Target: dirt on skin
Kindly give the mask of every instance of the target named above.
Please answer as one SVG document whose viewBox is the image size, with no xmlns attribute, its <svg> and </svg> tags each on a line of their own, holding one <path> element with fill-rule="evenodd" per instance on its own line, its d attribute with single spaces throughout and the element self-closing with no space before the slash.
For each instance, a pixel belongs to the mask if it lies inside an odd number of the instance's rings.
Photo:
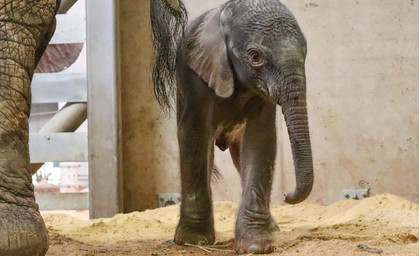
<svg viewBox="0 0 419 256">
<path fill-rule="evenodd" d="M 419 206 L 405 199 L 389 194 L 385 194 L 358 201 L 340 201 L 329 206 L 323 206 L 309 202 L 305 202 L 297 205 L 277 206 L 272 206 L 271 211 L 281 230 L 275 233 L 275 251 L 271 255 L 301 256 L 305 255 L 340 256 L 382 255 L 419 256 Z M 173 245 L 169 240 L 173 238 L 174 231 L 179 218 L 179 206 L 175 206 L 127 214 L 120 214 L 111 219 L 83 220 L 63 214 L 43 214 L 50 236 L 50 246 L 47 256 L 61 255 L 82 256 L 113 255 L 234 255 L 234 225 L 238 204 L 229 202 L 216 202 L 214 206 L 216 236 L 218 243 L 213 246 L 181 246 Z M 363 250 L 358 248 L 359 245 L 366 245 Z"/>
</svg>

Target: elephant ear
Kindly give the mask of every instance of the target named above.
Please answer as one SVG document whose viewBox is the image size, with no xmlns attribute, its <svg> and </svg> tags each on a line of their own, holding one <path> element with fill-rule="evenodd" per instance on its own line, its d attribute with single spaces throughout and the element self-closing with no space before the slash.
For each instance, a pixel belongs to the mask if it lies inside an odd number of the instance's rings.
<svg viewBox="0 0 419 256">
<path fill-rule="evenodd" d="M 189 44 L 188 61 L 188 66 L 206 82 L 210 88 L 214 90 L 217 96 L 225 98 L 230 97 L 234 91 L 234 86 L 233 73 L 229 63 L 222 26 L 220 20 L 221 9 L 216 9 L 207 13 L 190 38 Z"/>
</svg>

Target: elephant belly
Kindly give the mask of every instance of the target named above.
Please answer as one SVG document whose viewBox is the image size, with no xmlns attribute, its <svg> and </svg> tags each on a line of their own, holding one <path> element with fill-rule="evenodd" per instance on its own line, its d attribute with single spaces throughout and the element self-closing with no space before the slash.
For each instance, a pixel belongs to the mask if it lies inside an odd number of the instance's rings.
<svg viewBox="0 0 419 256">
<path fill-rule="evenodd" d="M 215 134 L 215 143 L 218 148 L 222 151 L 224 151 L 229 148 L 230 143 L 235 142 L 237 142 L 241 140 L 245 125 L 245 121 L 241 123 L 232 125 L 224 126 L 219 126 Z"/>
</svg>

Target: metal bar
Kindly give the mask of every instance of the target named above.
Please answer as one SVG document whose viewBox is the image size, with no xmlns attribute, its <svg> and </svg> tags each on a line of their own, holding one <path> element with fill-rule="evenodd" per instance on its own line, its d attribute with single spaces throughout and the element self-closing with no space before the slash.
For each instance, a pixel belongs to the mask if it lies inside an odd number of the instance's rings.
<svg viewBox="0 0 419 256">
<path fill-rule="evenodd" d="M 86 40 L 86 19 L 84 15 L 60 14 L 56 16 L 57 23 L 55 32 L 49 44 L 79 43 L 84 43 Z"/>
<path fill-rule="evenodd" d="M 44 125 L 38 133 L 40 134 L 51 133 L 75 132 L 78 127 L 87 119 L 87 103 L 67 103 L 50 119 L 48 123 Z"/>
<path fill-rule="evenodd" d="M 88 193 L 35 193 L 36 201 L 41 211 L 52 210 L 87 210 L 89 207 L 89 198 Z"/>
<path fill-rule="evenodd" d="M 68 103 L 56 113 L 41 129 L 38 134 L 52 133 L 63 132 L 74 132 L 87 118 L 87 103 Z M 33 174 L 44 164 L 42 163 L 34 163 L 30 165 Z"/>
<path fill-rule="evenodd" d="M 84 161 L 88 161 L 88 152 L 87 133 L 59 133 L 37 134 L 32 133 L 29 137 L 29 150 L 31 163 L 52 162 L 63 162 Z"/>
<path fill-rule="evenodd" d="M 67 102 L 87 102 L 87 87 L 86 74 L 82 73 L 71 73 L 67 74 L 55 73 L 45 73 L 43 74 L 36 74 L 34 75 L 31 88 L 32 88 L 32 103 L 44 103 Z"/>
<path fill-rule="evenodd" d="M 78 1 L 76 0 L 61 0 L 61 3 L 59 9 L 57 13 L 59 14 L 63 14 L 67 13 L 67 11 Z"/>
<path fill-rule="evenodd" d="M 119 43 L 119 35 L 118 0 L 90 0 L 86 2 L 87 18 L 87 61 L 88 101 L 89 155 L 89 174 L 90 218 L 111 217 L 123 211 L 122 170 L 121 129 L 121 109 Z"/>
</svg>

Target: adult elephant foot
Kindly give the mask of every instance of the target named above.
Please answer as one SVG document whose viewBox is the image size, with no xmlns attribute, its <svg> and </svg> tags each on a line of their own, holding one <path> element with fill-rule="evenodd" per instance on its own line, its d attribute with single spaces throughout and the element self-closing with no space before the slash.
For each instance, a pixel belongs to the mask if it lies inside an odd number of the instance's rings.
<svg viewBox="0 0 419 256">
<path fill-rule="evenodd" d="M 25 94 L 2 85 L 2 81 L 6 81 L 0 71 L 0 95 L 10 95 L 15 96 L 10 100 L 0 97 L 0 256 L 34 256 L 45 255 L 48 247 L 48 235 L 34 198 L 34 188 L 31 182 L 31 177 L 29 160 L 28 141 L 27 118 L 29 111 L 29 104 L 23 99 Z M 8 117 L 5 113 L 10 113 L 11 106 L 15 106 L 14 111 Z"/>
<path fill-rule="evenodd" d="M 30 86 L 33 72 L 55 30 L 55 15 L 61 0 L 47 0 L 27 1 L 5 0 L 0 2 L 0 25 L 2 29 L 0 35 L 0 256 L 34 256 L 45 255 L 48 248 L 48 234 L 35 201 L 30 168 L 28 144 L 29 136 L 28 118 L 30 114 L 30 107 L 31 103 Z"/>
<path fill-rule="evenodd" d="M 213 222 L 212 220 L 198 221 L 200 222 L 194 221 L 187 221 L 181 219 L 177 227 L 175 235 L 174 242 L 179 245 L 192 244 L 196 245 L 200 245 L 204 244 L 207 245 L 211 245 L 215 243 L 215 234 Z"/>
<path fill-rule="evenodd" d="M 24 206 L 19 206 L 15 204 L 8 204 L 0 203 L 0 255 L 7 256 L 42 256 L 46 254 L 48 247 L 48 234 L 40 214 L 37 209 L 31 208 Z"/>
<path fill-rule="evenodd" d="M 274 240 L 273 231 L 279 230 L 279 229 L 272 217 L 268 214 L 263 214 L 259 213 L 255 214 L 247 212 L 248 213 L 243 213 L 243 211 L 239 211 L 239 213 L 236 225 L 235 244 L 235 249 L 237 254 L 260 254 L 271 253 L 274 249 L 272 244 Z"/>
</svg>

